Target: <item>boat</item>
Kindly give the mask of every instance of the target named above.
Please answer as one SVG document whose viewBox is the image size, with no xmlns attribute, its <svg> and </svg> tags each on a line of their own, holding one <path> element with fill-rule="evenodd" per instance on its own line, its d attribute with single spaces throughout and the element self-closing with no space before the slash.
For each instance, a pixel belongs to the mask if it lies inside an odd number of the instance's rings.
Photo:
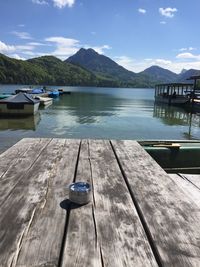
<svg viewBox="0 0 200 267">
<path fill-rule="evenodd" d="M 54 98 L 54 97 L 58 97 L 60 93 L 58 92 L 60 91 L 54 90 L 48 92 L 48 96 Z"/>
<path fill-rule="evenodd" d="M 169 105 L 179 105 L 184 104 L 190 101 L 190 97 L 184 92 L 192 89 L 191 88 L 193 87 L 193 84 L 185 83 L 169 83 L 167 84 L 159 84 L 155 86 L 155 101 L 165 103 Z"/>
<path fill-rule="evenodd" d="M 32 92 L 32 89 L 30 88 L 21 88 L 16 90 L 15 89 L 15 94 L 22 93 L 27 93 L 28 94 Z"/>
<path fill-rule="evenodd" d="M 17 94 L 20 93 L 20 92 L 29 94 L 34 95 L 42 95 L 40 96 L 49 95 L 46 93 L 46 89 L 44 88 L 22 88 L 15 90 L 16 95 Z"/>
<path fill-rule="evenodd" d="M 154 141 L 138 141 L 143 147 L 150 155 L 166 172 L 171 173 L 187 173 L 200 174 L 200 140 L 193 140 L 195 141 L 187 140 L 170 140 L 166 141 L 162 140 L 156 140 L 158 141 L 152 140 Z"/>
<path fill-rule="evenodd" d="M 2 93 L 4 94 L 0 94 L 0 99 L 4 99 L 10 97 L 11 95 L 12 94 L 8 94 Z"/>
<path fill-rule="evenodd" d="M 35 96 L 34 98 L 39 100 L 40 102 L 40 106 L 48 106 L 52 104 L 53 103 L 53 99 L 48 97 Z"/>
<path fill-rule="evenodd" d="M 35 100 L 32 96 L 21 92 L 16 95 L 13 95 L 7 98 L 0 100 L 0 115 L 33 115 L 37 113 L 39 107 L 40 101 L 36 99 Z"/>
</svg>

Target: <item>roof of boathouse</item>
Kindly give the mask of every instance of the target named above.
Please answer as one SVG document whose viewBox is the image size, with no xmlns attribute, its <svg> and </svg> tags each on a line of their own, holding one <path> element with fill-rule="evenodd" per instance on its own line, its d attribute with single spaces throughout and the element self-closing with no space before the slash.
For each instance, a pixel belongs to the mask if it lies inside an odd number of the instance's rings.
<svg viewBox="0 0 200 267">
<path fill-rule="evenodd" d="M 32 96 L 25 93 L 21 93 L 21 92 L 17 94 L 1 100 L 0 102 L 3 103 L 15 103 L 30 104 L 38 103 L 40 101 L 35 99 Z"/>
<path fill-rule="evenodd" d="M 159 84 L 155 85 L 156 87 L 167 86 L 193 86 L 193 83 L 162 83 L 164 84 Z"/>
<path fill-rule="evenodd" d="M 200 79 L 200 75 L 195 75 L 190 77 L 186 80 L 195 80 Z"/>
</svg>

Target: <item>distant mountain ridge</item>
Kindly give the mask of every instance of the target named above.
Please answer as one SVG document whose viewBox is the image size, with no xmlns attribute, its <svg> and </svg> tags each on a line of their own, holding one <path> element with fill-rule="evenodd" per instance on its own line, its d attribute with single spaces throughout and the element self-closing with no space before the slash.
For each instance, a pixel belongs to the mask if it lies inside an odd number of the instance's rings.
<svg viewBox="0 0 200 267">
<path fill-rule="evenodd" d="M 114 61 L 108 57 L 99 54 L 91 48 L 87 49 L 81 48 L 78 52 L 64 61 L 61 60 L 53 56 L 44 56 L 23 61 L 7 57 L 6 55 L 0 54 L 0 84 L 18 84 L 65 85 L 111 87 L 152 87 L 158 83 L 183 82 L 192 82 L 187 80 L 191 76 L 196 75 L 200 75 L 200 70 L 191 69 L 187 70 L 183 69 L 180 74 L 178 74 L 158 66 L 152 66 L 139 73 L 132 72 L 119 65 Z"/>
<path fill-rule="evenodd" d="M 152 66 L 146 69 L 142 72 L 140 73 L 148 75 L 152 79 L 153 79 L 159 82 L 167 83 L 169 82 L 173 82 L 177 81 L 179 75 L 167 69 L 162 68 L 158 66 Z"/>
</svg>

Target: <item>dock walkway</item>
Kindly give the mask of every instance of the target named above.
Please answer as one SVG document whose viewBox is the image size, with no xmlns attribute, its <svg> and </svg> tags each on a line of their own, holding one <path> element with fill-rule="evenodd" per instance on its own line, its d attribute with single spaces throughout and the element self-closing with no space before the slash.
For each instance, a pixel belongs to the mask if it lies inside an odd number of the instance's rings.
<svg viewBox="0 0 200 267">
<path fill-rule="evenodd" d="M 34 266 L 59 267 L 120 267 L 124 266 L 137 267 L 155 266 L 160 267 L 182 267 L 189 266 L 200 267 L 200 180 L 195 176 L 168 175 L 145 151 L 136 141 L 81 140 L 55 139 L 23 139 L 0 156 L 0 267 L 28 267 Z M 68 200 L 68 185 L 74 181 L 87 181 L 92 184 L 93 192 L 92 200 L 88 205 L 79 206 L 72 203 Z"/>
</svg>

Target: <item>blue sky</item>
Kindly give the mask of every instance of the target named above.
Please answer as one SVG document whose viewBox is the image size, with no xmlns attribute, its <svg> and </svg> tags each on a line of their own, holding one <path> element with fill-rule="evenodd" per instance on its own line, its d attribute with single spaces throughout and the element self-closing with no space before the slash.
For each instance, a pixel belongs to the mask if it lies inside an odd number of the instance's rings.
<svg viewBox="0 0 200 267">
<path fill-rule="evenodd" d="M 139 72 L 152 65 L 158 65 L 178 73 L 184 68 L 187 69 L 193 68 L 200 69 L 200 37 L 198 29 L 200 22 L 200 0 L 153 0 L 0 0 L 0 53 L 19 59 L 26 59 L 46 55 L 53 55 L 63 60 L 69 57 L 82 47 L 87 48 L 91 47 L 98 52 L 111 58 L 124 67 L 135 72 Z"/>
</svg>

